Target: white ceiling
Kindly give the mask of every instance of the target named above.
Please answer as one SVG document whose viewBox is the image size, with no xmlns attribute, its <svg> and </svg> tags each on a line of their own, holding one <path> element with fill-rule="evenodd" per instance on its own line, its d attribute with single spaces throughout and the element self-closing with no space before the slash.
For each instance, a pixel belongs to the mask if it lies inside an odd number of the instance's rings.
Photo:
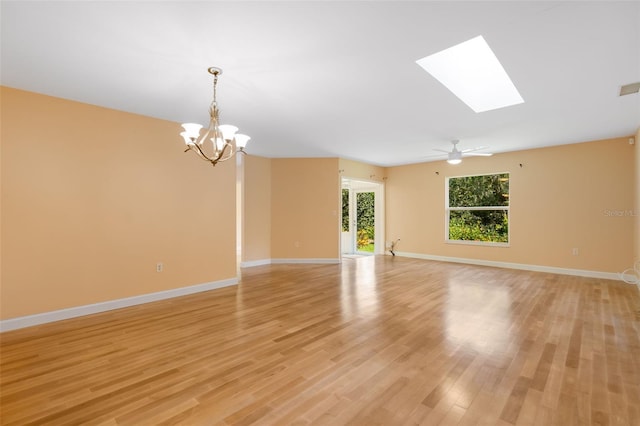
<svg viewBox="0 0 640 426">
<path fill-rule="evenodd" d="M 212 80 L 206 70 L 211 65 L 223 68 L 217 92 L 223 121 L 237 125 L 241 132 L 252 136 L 247 152 L 268 157 L 342 157 L 379 165 L 394 165 L 443 159 L 433 148 L 449 149 L 451 139 L 460 139 L 460 150 L 486 144 L 493 153 L 631 135 L 640 127 L 640 94 L 618 97 L 621 85 L 640 81 L 640 1 L 565 2 L 401 2 L 391 1 L 255 2 L 1 1 L 1 81 L 3 85 L 178 122 L 193 121 L 207 124 Z M 483 35 L 523 96 L 525 104 L 476 114 L 415 63 L 418 59 L 479 35 Z M 180 127 L 176 124 L 176 144 L 181 144 Z"/>
</svg>

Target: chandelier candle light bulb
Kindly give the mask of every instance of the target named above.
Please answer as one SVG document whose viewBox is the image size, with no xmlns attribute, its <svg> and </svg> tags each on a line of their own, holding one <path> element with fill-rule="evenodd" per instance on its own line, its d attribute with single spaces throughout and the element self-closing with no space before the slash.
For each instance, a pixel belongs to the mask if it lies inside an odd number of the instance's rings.
<svg viewBox="0 0 640 426">
<path fill-rule="evenodd" d="M 218 77 L 222 72 L 221 68 L 211 67 L 207 71 L 214 76 L 213 89 L 213 100 L 209 108 L 210 116 L 209 126 L 204 134 L 200 137 L 200 132 L 204 126 L 196 123 L 186 123 L 182 124 L 184 131 L 180 133 L 184 140 L 187 148 L 185 152 L 192 150 L 202 159 L 208 161 L 214 166 L 219 162 L 225 161 L 233 157 L 236 152 L 246 153 L 244 150 L 250 137 L 243 134 L 237 134 L 238 128 L 232 125 L 219 125 L 219 110 L 217 104 L 217 83 Z M 211 142 L 211 149 L 203 143 L 208 140 Z M 211 155 L 206 153 L 211 151 Z"/>
</svg>

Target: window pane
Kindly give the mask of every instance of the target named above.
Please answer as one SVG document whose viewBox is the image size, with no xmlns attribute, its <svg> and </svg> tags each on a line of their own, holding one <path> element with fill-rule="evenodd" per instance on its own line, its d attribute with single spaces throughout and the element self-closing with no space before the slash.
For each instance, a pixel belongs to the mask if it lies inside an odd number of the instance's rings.
<svg viewBox="0 0 640 426">
<path fill-rule="evenodd" d="M 375 192 L 359 192 L 356 194 L 357 226 L 357 243 L 358 251 L 374 252 L 375 221 Z"/>
<path fill-rule="evenodd" d="M 486 175 L 449 178 L 449 207 L 476 207 L 509 206 L 509 173 Z"/>
<path fill-rule="evenodd" d="M 349 189 L 342 189 L 342 232 L 349 232 L 350 228 L 349 223 Z"/>
<path fill-rule="evenodd" d="M 497 242 L 508 243 L 508 212 L 505 210 L 490 210 L 474 211 L 465 210 L 461 211 L 450 211 L 449 222 L 449 240 L 479 241 L 486 242 Z"/>
</svg>

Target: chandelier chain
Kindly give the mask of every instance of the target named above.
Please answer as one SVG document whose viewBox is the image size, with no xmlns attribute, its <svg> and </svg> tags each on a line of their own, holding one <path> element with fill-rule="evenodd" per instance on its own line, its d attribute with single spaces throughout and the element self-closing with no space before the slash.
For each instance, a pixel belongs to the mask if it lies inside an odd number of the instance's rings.
<svg viewBox="0 0 640 426">
<path fill-rule="evenodd" d="M 217 106 L 217 90 L 218 72 L 214 73 L 213 86 L 213 99 L 212 104 L 216 106 Z"/>
</svg>

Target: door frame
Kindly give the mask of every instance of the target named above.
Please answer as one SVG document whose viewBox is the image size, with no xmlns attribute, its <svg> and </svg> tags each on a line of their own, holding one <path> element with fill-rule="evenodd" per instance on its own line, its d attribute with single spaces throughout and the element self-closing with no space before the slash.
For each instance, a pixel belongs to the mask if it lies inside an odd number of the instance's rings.
<svg viewBox="0 0 640 426">
<path fill-rule="evenodd" d="M 375 192 L 374 213 L 375 230 L 374 241 L 374 250 L 373 254 L 384 254 L 386 249 L 384 224 L 385 222 L 385 189 L 384 182 L 362 179 L 358 178 L 342 177 L 340 189 L 340 200 L 342 200 L 342 189 L 350 189 L 349 194 L 350 211 L 355 210 L 355 197 L 352 195 L 356 192 Z M 357 246 L 355 243 L 357 236 L 355 232 L 356 225 L 352 224 L 355 218 L 350 218 L 350 232 L 352 233 L 353 249 L 352 253 L 343 253 L 342 242 L 342 228 L 340 225 L 340 255 L 362 253 L 357 251 Z M 342 223 L 342 216 L 339 221 Z"/>
</svg>

